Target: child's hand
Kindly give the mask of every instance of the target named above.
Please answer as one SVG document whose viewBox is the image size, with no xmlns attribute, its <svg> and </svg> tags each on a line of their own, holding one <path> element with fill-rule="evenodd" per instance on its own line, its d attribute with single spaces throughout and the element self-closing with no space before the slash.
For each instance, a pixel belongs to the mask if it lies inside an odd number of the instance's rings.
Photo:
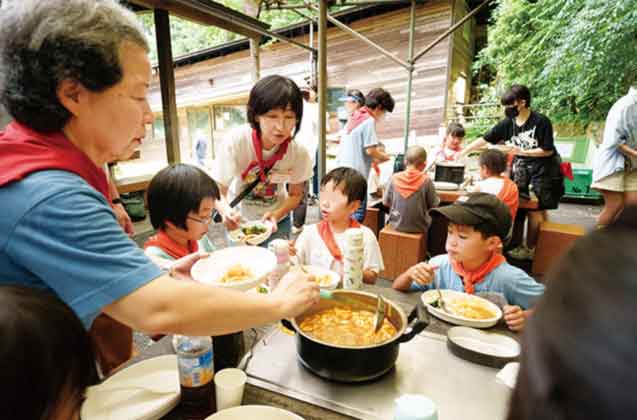
<svg viewBox="0 0 637 420">
<path fill-rule="evenodd" d="M 241 214 L 237 211 L 231 210 L 232 211 L 226 214 L 222 214 L 222 219 L 223 223 L 229 231 L 231 231 L 239 228 L 242 220 Z"/>
<path fill-rule="evenodd" d="M 423 262 L 413 265 L 408 271 L 408 276 L 419 285 L 428 285 L 432 283 L 434 278 L 435 272 L 435 267 Z"/>
<path fill-rule="evenodd" d="M 527 316 L 527 312 L 523 310 L 520 306 L 505 305 L 503 308 L 504 318 L 509 329 L 513 331 L 522 331 L 525 325 Z"/>
<path fill-rule="evenodd" d="M 297 251 L 295 247 L 295 241 L 291 241 L 288 241 L 288 248 L 290 256 L 295 256 L 297 255 Z"/>
</svg>

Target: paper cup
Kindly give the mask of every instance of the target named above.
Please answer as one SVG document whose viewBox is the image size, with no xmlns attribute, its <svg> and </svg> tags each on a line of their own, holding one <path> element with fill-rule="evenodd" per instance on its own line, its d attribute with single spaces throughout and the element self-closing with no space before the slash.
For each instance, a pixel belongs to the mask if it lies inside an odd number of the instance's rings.
<svg viewBox="0 0 637 420">
<path fill-rule="evenodd" d="M 228 408 L 239 406 L 241 405 L 247 376 L 243 370 L 235 368 L 226 368 L 216 373 L 214 377 L 216 397 L 216 403 L 218 411 Z"/>
</svg>

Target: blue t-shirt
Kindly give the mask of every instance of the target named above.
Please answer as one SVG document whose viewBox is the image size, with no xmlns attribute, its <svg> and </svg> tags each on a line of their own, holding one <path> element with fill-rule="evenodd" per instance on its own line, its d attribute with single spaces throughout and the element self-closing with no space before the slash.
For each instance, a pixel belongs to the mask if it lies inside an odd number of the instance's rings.
<svg viewBox="0 0 637 420">
<path fill-rule="evenodd" d="M 350 134 L 346 134 L 340 145 L 338 165 L 355 169 L 367 180 L 369 177 L 372 161 L 372 157 L 366 153 L 366 148 L 377 146 L 379 142 L 376 134 L 374 118 L 370 117 L 363 122 L 358 126 L 352 130 Z"/>
<path fill-rule="evenodd" d="M 160 275 L 161 271 L 123 231 L 105 198 L 78 176 L 69 172 L 54 170 L 46 170 L 31 174 L 22 180 L 0 188 L 0 201 L 2 208 L 0 215 L 0 284 L 19 284 L 52 291 L 72 308 L 88 329 L 103 307 L 134 291 Z"/>
<path fill-rule="evenodd" d="M 502 294 L 510 305 L 517 305 L 524 309 L 532 307 L 537 299 L 544 293 L 545 286 L 537 282 L 524 271 L 505 262 L 497 267 L 490 273 L 485 278 L 482 282 L 475 284 L 474 288 L 475 294 L 483 292 L 493 292 Z M 464 292 L 464 286 L 462 280 L 455 272 L 447 254 L 434 257 L 428 263 L 439 266 L 435 273 L 434 282 L 438 282 L 440 288 Z M 422 286 L 414 282 L 409 289 L 413 291 L 424 291 L 433 288 L 435 283 L 427 286 Z"/>
</svg>

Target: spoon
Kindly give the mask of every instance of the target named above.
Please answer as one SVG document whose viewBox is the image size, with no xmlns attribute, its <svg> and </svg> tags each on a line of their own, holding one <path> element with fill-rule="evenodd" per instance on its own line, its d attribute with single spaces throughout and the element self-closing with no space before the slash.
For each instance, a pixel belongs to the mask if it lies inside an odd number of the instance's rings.
<svg viewBox="0 0 637 420">
<path fill-rule="evenodd" d="M 381 295 L 377 295 L 378 300 L 376 310 L 374 317 L 374 334 L 376 334 L 380 329 L 383 323 L 385 317 L 386 311 L 386 304 L 384 299 Z"/>
</svg>

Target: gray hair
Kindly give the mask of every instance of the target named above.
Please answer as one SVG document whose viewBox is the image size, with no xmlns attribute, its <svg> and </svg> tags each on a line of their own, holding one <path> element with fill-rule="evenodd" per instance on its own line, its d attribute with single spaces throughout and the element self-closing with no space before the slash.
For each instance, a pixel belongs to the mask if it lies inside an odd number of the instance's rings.
<svg viewBox="0 0 637 420">
<path fill-rule="evenodd" d="M 118 83 L 124 77 L 119 57 L 119 46 L 124 41 L 133 42 L 148 51 L 149 47 L 141 25 L 134 14 L 113 0 L 15 0 L 4 3 L 0 15 L 0 100 L 15 120 L 37 131 L 48 132 L 61 130 L 72 115 L 57 99 L 57 89 L 61 81 L 68 79 L 75 80 L 91 91 L 102 91 Z"/>
</svg>

